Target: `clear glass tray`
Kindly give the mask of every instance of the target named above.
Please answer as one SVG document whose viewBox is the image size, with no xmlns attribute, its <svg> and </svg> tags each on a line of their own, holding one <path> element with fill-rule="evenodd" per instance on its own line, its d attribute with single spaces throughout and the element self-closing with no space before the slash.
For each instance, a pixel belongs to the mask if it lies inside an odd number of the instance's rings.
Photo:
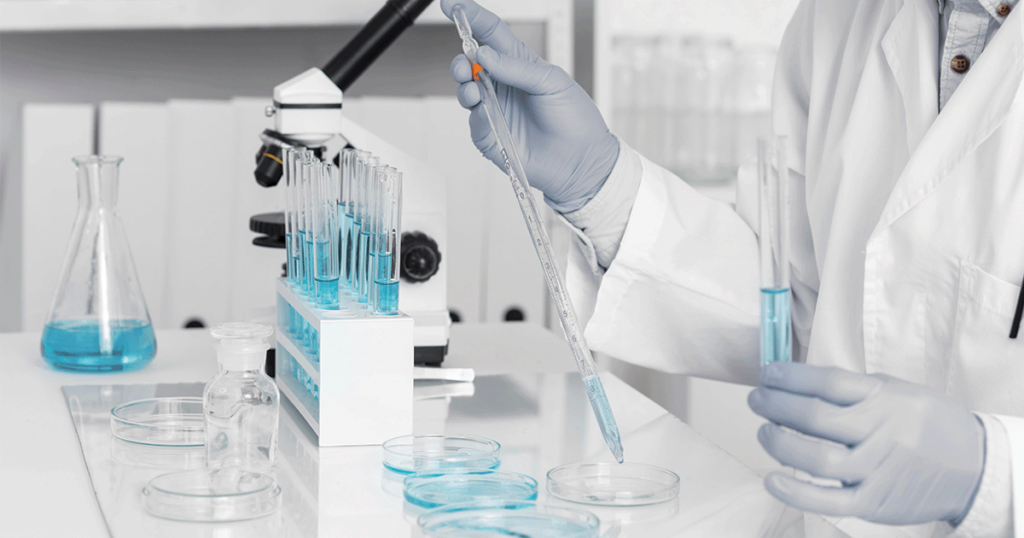
<svg viewBox="0 0 1024 538">
<path fill-rule="evenodd" d="M 654 466 L 634 463 L 582 463 L 559 466 L 549 471 L 547 475 L 547 488 L 549 493 L 556 498 L 586 504 L 616 506 L 633 506 L 659 503 L 671 500 L 677 497 L 679 492 L 679 477 L 674 472 Z"/>
<path fill-rule="evenodd" d="M 148 512 L 155 516 L 172 520 L 202 522 L 239 521 L 257 518 L 273 513 L 281 505 L 281 489 L 271 476 L 235 468 L 211 470 L 206 469 L 175 472 L 154 477 L 142 491 L 144 504 Z"/>
<path fill-rule="evenodd" d="M 406 477 L 404 481 L 404 497 L 406 501 L 419 507 L 431 509 L 451 504 L 477 501 L 523 501 L 536 500 L 538 484 L 536 480 L 523 474 L 492 470 L 482 471 L 457 471 L 437 473 L 419 473 Z"/>
<path fill-rule="evenodd" d="M 480 437 L 429 435 L 427 436 L 405 436 L 392 439 L 383 444 L 383 465 L 388 469 L 398 473 L 405 474 L 463 469 L 482 470 L 499 468 L 500 464 L 500 444 L 495 441 Z"/>
<path fill-rule="evenodd" d="M 138 400 L 119 405 L 111 409 L 110 427 L 113 435 L 118 439 L 129 442 L 147 445 L 160 446 L 188 447 L 204 446 L 205 441 L 205 432 L 202 397 L 170 397 Z"/>
<path fill-rule="evenodd" d="M 478 502 L 455 504 L 432 510 L 420 516 L 417 521 L 425 536 L 429 538 L 457 537 L 489 537 L 528 536 L 532 538 L 598 538 L 600 520 L 592 513 L 575 508 L 557 507 L 525 501 L 509 501 L 505 502 Z"/>
</svg>

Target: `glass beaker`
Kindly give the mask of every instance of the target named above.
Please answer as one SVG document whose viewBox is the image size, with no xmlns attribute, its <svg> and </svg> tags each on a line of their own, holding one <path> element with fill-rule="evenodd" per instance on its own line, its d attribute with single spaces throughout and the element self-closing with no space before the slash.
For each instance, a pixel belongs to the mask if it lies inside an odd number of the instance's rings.
<svg viewBox="0 0 1024 538">
<path fill-rule="evenodd" d="M 92 155 L 73 158 L 78 170 L 78 209 L 70 241 L 61 270 L 59 284 L 50 309 L 42 335 L 41 352 L 46 361 L 57 368 L 83 372 L 113 372 L 139 369 L 150 362 L 156 351 L 155 336 L 139 283 L 123 226 L 117 213 L 118 167 L 123 158 L 115 156 Z"/>
</svg>

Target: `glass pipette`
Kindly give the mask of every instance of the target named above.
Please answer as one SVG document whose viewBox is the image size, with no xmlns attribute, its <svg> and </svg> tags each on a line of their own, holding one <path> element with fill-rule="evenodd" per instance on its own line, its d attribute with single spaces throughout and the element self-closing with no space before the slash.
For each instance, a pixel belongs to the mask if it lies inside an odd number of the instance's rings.
<svg viewBox="0 0 1024 538">
<path fill-rule="evenodd" d="M 453 17 L 461 39 L 464 52 L 472 64 L 474 77 L 479 83 L 481 91 L 481 102 L 495 137 L 515 194 L 543 269 L 550 294 L 556 306 L 563 329 L 569 342 L 592 407 L 605 441 L 618 462 L 623 463 L 623 451 L 617 425 L 591 354 L 556 262 L 551 243 L 541 218 L 510 131 L 500 109 L 492 80 L 476 61 L 476 54 L 479 46 L 474 38 L 463 8 L 459 4 L 453 8 Z"/>
</svg>

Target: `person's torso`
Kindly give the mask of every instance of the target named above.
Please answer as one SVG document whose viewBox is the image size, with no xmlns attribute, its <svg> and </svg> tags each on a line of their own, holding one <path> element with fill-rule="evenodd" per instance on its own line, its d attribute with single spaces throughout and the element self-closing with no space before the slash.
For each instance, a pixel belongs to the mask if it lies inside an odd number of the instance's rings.
<svg viewBox="0 0 1024 538">
<path fill-rule="evenodd" d="M 813 59 L 806 153 L 807 207 L 812 238 L 814 261 L 820 282 L 808 352 L 809 363 L 836 365 L 869 373 L 883 372 L 945 391 L 977 411 L 1024 413 L 1024 338 L 1008 338 L 1024 271 L 1024 91 L 1020 80 L 1024 67 L 1024 13 L 1011 13 L 938 115 L 938 9 L 935 0 L 819 0 L 814 14 Z"/>
</svg>

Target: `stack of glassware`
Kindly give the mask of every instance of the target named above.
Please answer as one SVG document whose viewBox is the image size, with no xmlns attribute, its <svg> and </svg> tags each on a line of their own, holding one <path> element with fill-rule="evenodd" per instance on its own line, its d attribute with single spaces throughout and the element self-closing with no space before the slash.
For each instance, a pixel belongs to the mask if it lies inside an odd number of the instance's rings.
<svg viewBox="0 0 1024 538">
<path fill-rule="evenodd" d="M 739 164 L 755 156 L 757 138 L 770 134 L 771 89 L 776 51 L 771 47 L 750 46 L 736 47 L 730 40 L 687 36 L 658 36 L 648 37 L 618 36 L 613 41 L 612 96 L 613 108 L 611 127 L 625 142 L 648 158 L 672 171 L 688 182 L 720 182 L 734 177 Z"/>
</svg>

